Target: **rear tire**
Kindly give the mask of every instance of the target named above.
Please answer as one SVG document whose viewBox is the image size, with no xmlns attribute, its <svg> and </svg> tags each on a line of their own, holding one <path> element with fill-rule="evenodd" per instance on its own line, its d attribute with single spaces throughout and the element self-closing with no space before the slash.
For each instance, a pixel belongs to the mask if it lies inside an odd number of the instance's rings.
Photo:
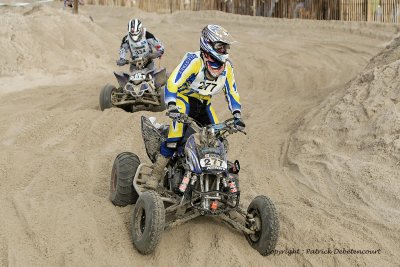
<svg viewBox="0 0 400 267">
<path fill-rule="evenodd" d="M 133 179 L 136 173 L 137 169 L 140 164 L 140 161 L 137 155 L 129 152 L 123 152 L 118 155 L 114 161 L 111 175 L 110 190 L 110 199 L 113 204 L 119 206 L 125 206 L 130 204 L 134 204 L 137 200 L 139 196 L 133 186 Z"/>
<path fill-rule="evenodd" d="M 112 92 L 114 92 L 117 90 L 115 86 L 108 84 L 104 86 L 101 91 L 100 94 L 99 102 L 101 111 L 104 111 L 105 109 L 112 108 L 113 106 L 111 99 Z"/>
<path fill-rule="evenodd" d="M 141 254 L 149 254 L 153 252 L 157 246 L 161 238 L 161 236 L 164 230 L 165 220 L 165 211 L 163 203 L 160 196 L 155 192 L 150 190 L 142 193 L 137 201 L 133 211 L 132 220 L 132 240 L 134 245 Z"/>
<path fill-rule="evenodd" d="M 257 196 L 250 204 L 247 211 L 250 214 L 252 214 L 257 223 L 259 227 L 255 234 L 249 235 L 246 234 L 246 238 L 252 247 L 258 251 L 261 255 L 266 256 L 272 253 L 276 246 L 279 234 L 279 221 L 274 203 L 266 196 Z"/>
</svg>

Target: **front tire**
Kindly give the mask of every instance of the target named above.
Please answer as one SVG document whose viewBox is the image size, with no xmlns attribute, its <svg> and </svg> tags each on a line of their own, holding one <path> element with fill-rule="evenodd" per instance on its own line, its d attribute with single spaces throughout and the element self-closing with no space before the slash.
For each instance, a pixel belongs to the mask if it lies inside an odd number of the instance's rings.
<svg viewBox="0 0 400 267">
<path fill-rule="evenodd" d="M 254 234 L 250 235 L 246 235 L 246 238 L 252 247 L 258 251 L 261 255 L 266 256 L 272 253 L 276 246 L 279 234 L 279 221 L 274 203 L 266 196 L 257 196 L 250 204 L 247 211 L 250 214 L 252 214 L 258 228 Z"/>
<path fill-rule="evenodd" d="M 165 211 L 163 203 L 160 196 L 156 192 L 152 191 L 146 191 L 141 194 L 135 205 L 132 217 L 132 240 L 134 245 L 140 253 L 145 254 L 149 254 L 153 252 L 158 244 L 161 238 L 162 232 L 164 231 L 165 219 Z"/>
<path fill-rule="evenodd" d="M 137 155 L 129 152 L 123 152 L 118 155 L 114 161 L 111 175 L 110 190 L 110 199 L 113 204 L 119 206 L 124 206 L 135 203 L 139 196 L 133 186 L 133 179 L 136 173 L 137 169 L 140 164 L 140 161 Z"/>
<path fill-rule="evenodd" d="M 117 90 L 115 86 L 108 84 L 104 86 L 101 91 L 100 94 L 99 102 L 101 111 L 103 111 L 106 109 L 111 108 L 113 107 L 112 100 L 112 93 L 117 91 L 115 90 Z"/>
</svg>

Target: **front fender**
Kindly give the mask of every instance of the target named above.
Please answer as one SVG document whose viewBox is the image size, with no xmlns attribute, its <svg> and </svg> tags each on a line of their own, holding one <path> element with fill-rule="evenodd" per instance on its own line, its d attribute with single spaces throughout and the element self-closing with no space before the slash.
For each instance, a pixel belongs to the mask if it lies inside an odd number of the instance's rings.
<svg viewBox="0 0 400 267">
<path fill-rule="evenodd" d="M 201 174 L 202 172 L 198 158 L 196 154 L 196 152 L 189 148 L 185 148 L 186 160 L 187 163 L 190 167 L 191 171 L 197 174 Z"/>
<path fill-rule="evenodd" d="M 127 73 L 118 73 L 114 72 L 114 74 L 118 82 L 119 86 L 123 88 L 125 86 L 129 79 L 129 74 Z"/>
<path fill-rule="evenodd" d="M 186 163 L 190 166 L 191 171 L 198 174 L 202 173 L 201 167 L 199 161 L 197 153 L 196 145 L 195 136 L 193 133 L 187 140 L 185 146 Z"/>
</svg>

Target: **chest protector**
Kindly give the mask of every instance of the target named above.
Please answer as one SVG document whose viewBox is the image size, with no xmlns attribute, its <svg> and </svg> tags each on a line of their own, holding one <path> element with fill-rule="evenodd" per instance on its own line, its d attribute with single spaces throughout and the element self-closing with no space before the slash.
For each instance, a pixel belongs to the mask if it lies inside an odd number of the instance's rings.
<svg viewBox="0 0 400 267">
<path fill-rule="evenodd" d="M 142 36 L 142 38 L 136 42 L 135 42 L 129 37 L 129 33 L 128 36 L 128 40 L 129 46 L 131 53 L 132 59 L 140 57 L 145 58 L 151 53 L 151 49 L 146 39 L 146 32 L 144 29 Z"/>
</svg>

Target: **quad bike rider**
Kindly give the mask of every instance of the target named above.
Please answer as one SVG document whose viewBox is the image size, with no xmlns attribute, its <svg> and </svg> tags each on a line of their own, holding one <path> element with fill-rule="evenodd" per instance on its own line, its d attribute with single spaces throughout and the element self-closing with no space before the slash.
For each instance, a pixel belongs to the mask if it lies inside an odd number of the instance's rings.
<svg viewBox="0 0 400 267">
<path fill-rule="evenodd" d="M 224 90 L 229 107 L 235 119 L 235 124 L 244 128 L 245 125 L 241 117 L 241 110 L 240 97 L 236 86 L 232 64 L 229 59 L 228 49 L 233 41 L 231 35 L 222 27 L 218 25 L 208 25 L 201 31 L 200 44 L 200 51 L 186 54 L 181 62 L 175 69 L 169 77 L 165 90 L 165 102 L 167 103 L 169 116 L 173 119 L 177 117 L 182 113 L 187 114 L 194 119 L 204 125 L 219 123 L 214 109 L 211 104 L 211 100 L 212 96 Z M 161 180 L 164 169 L 168 163 L 169 159 L 181 143 L 184 130 L 183 124 L 172 120 L 170 126 L 167 140 L 162 144 L 160 154 L 155 163 L 151 177 L 147 183 L 150 186 L 155 188 Z"/>
<path fill-rule="evenodd" d="M 114 72 L 119 85 L 118 89 L 112 85 L 108 84 L 102 89 L 100 96 L 100 108 L 102 110 L 116 106 L 122 108 L 127 111 L 134 111 L 144 109 L 149 109 L 155 111 L 160 111 L 165 110 L 164 96 L 163 87 L 165 84 L 167 76 L 165 68 L 156 69 L 153 59 L 160 58 L 164 52 L 164 47 L 158 39 L 144 28 L 142 22 L 137 19 L 131 19 L 128 24 L 128 31 L 127 35 L 123 37 L 119 52 L 119 58 L 116 62 L 118 66 L 130 65 L 130 73 L 118 73 Z M 130 59 L 126 58 L 130 53 Z"/>
<path fill-rule="evenodd" d="M 268 197 L 261 195 L 254 198 L 245 211 L 240 205 L 240 196 L 239 177 L 240 165 L 238 161 L 230 162 L 227 158 L 228 146 L 227 135 L 244 131 L 245 125 L 241 117 L 241 105 L 234 78 L 232 65 L 228 60 L 227 50 L 232 41 L 227 31 L 222 27 L 215 25 L 208 25 L 203 29 L 200 40 L 201 51 L 186 54 L 183 60 L 170 76 L 165 91 L 165 99 L 169 106 L 167 113 L 173 120 L 169 125 L 155 123 L 155 119 L 142 116 L 141 123 L 142 134 L 147 154 L 153 165 L 142 163 L 136 154 L 129 152 L 120 153 L 115 159 L 111 173 L 110 192 L 110 199 L 113 204 L 119 206 L 135 204 L 131 218 L 132 234 L 132 242 L 141 254 L 151 254 L 157 246 L 164 230 L 181 224 L 200 216 L 207 216 L 222 220 L 235 229 L 244 233 L 251 246 L 263 255 L 270 255 L 275 248 L 279 234 L 279 221 L 274 204 Z M 211 104 L 211 95 L 224 90 L 233 117 L 223 122 L 219 123 Z"/>
<path fill-rule="evenodd" d="M 123 37 L 120 48 L 119 53 L 119 58 L 120 58 L 117 62 L 117 66 L 122 66 L 129 63 L 129 62 L 126 58 L 128 52 L 130 52 L 131 58 L 133 60 L 140 58 L 148 58 L 151 53 L 155 54 L 155 58 L 161 58 L 164 52 L 164 48 L 161 42 L 151 33 L 145 28 L 140 20 L 136 19 L 131 19 L 128 24 L 128 34 Z M 153 58 L 148 60 L 144 67 L 151 69 L 154 64 Z M 131 68 L 135 68 L 135 66 L 131 64 Z"/>
</svg>

